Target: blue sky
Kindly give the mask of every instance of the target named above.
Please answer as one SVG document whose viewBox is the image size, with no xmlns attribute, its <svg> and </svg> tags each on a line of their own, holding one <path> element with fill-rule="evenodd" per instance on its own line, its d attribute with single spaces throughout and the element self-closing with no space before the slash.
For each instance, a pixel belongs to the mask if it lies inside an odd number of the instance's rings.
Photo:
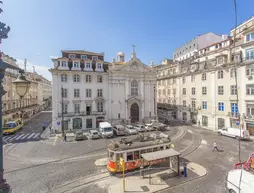
<svg viewBox="0 0 254 193">
<path fill-rule="evenodd" d="M 233 0 L 121 0 L 3 0 L 5 5 L 2 5 L 3 13 L 0 20 L 11 26 L 11 31 L 9 34 L 9 39 L 3 41 L 1 48 L 4 52 L 17 59 L 21 62 L 25 57 L 29 61 L 28 65 L 28 69 L 32 69 L 32 65 L 36 65 L 36 71 L 45 75 L 50 79 L 50 75 L 46 70 L 52 66 L 50 56 L 59 56 L 62 49 L 83 49 L 96 52 L 105 52 L 105 59 L 110 62 L 117 52 L 124 51 L 128 60 L 132 50 L 132 44 L 136 45 L 137 56 L 147 65 L 152 59 L 157 65 L 162 60 L 166 58 L 172 58 L 174 49 L 180 46 L 197 35 L 211 31 L 220 34 L 229 34 L 230 29 L 234 26 Z M 253 6 L 253 0 L 237 0 L 238 4 L 238 11 L 239 23 L 247 20 L 250 16 L 254 15 Z"/>
</svg>

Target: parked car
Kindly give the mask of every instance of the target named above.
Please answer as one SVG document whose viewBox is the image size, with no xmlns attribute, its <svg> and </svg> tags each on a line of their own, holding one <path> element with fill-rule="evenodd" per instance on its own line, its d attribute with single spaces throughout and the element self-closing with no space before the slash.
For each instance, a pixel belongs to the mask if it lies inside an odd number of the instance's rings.
<svg viewBox="0 0 254 193">
<path fill-rule="evenodd" d="M 136 134 L 139 132 L 131 125 L 125 125 L 125 129 L 128 134 L 133 135 L 131 134 Z"/>
<path fill-rule="evenodd" d="M 107 122 L 100 122 L 99 125 L 99 129 L 100 133 L 103 138 L 109 138 L 113 136 L 113 130 L 111 124 Z"/>
<path fill-rule="evenodd" d="M 120 136 L 121 135 L 125 135 L 126 133 L 125 129 L 123 125 L 115 125 L 113 128 L 113 130 L 114 134 Z"/>
<path fill-rule="evenodd" d="M 227 175 L 227 188 L 229 193 L 249 193 L 253 192 L 254 188 L 254 175 L 251 173 L 245 170 L 238 169 L 234 169 L 234 170 L 229 171 Z M 242 176 L 241 179 L 240 192 L 239 189 L 238 190 L 240 180 L 240 176 Z"/>
<path fill-rule="evenodd" d="M 145 128 L 147 131 L 151 131 L 155 130 L 152 123 L 148 124 L 147 125 L 146 123 Z"/>
<path fill-rule="evenodd" d="M 96 130 L 89 130 L 88 132 L 90 140 L 91 139 L 99 139 L 101 137 L 99 132 Z"/>
<path fill-rule="evenodd" d="M 145 132 L 146 131 L 145 126 L 140 124 L 136 124 L 135 126 L 134 124 L 134 128 L 139 132 Z"/>
<path fill-rule="evenodd" d="M 222 128 L 224 129 L 219 129 L 218 132 L 219 135 L 223 135 L 231 137 L 238 139 L 240 138 L 241 139 L 245 139 L 249 140 L 250 139 L 250 135 L 248 130 L 241 130 L 237 128 Z"/>
<path fill-rule="evenodd" d="M 85 138 L 85 137 L 82 130 L 78 131 L 76 131 L 75 136 L 75 140 L 78 140 L 76 141 L 80 140 L 84 140 Z"/>
</svg>

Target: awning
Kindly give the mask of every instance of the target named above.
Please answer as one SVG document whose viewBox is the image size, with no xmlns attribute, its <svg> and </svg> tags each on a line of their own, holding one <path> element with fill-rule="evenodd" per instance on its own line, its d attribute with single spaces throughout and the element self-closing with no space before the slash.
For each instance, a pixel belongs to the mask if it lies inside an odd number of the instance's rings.
<svg viewBox="0 0 254 193">
<path fill-rule="evenodd" d="M 141 155 L 145 160 L 150 161 L 166 158 L 167 158 L 180 155 L 180 153 L 172 149 L 168 149 L 160 151 L 159 151 L 147 153 L 141 154 Z"/>
</svg>

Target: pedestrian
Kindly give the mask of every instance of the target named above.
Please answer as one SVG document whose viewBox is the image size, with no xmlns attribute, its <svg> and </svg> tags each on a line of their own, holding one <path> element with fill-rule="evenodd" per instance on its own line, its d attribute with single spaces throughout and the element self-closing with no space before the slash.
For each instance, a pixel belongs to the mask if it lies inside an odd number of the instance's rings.
<svg viewBox="0 0 254 193">
<path fill-rule="evenodd" d="M 200 121 L 198 121 L 198 124 L 200 128 Z"/>
<path fill-rule="evenodd" d="M 66 137 L 67 139 L 66 133 L 64 133 L 64 140 L 66 143 Z"/>
<path fill-rule="evenodd" d="M 217 151 L 219 151 L 217 147 L 217 145 L 215 141 L 214 140 L 213 146 L 213 150 L 212 150 L 213 152 L 216 148 Z"/>
</svg>

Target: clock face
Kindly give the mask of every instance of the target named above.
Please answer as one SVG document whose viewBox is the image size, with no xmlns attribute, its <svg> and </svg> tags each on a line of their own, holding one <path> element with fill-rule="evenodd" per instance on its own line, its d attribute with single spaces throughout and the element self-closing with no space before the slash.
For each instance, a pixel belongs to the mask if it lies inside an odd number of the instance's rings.
<svg viewBox="0 0 254 193">
<path fill-rule="evenodd" d="M 196 65 L 191 65 L 190 67 L 190 71 L 193 72 L 196 70 Z"/>
</svg>

